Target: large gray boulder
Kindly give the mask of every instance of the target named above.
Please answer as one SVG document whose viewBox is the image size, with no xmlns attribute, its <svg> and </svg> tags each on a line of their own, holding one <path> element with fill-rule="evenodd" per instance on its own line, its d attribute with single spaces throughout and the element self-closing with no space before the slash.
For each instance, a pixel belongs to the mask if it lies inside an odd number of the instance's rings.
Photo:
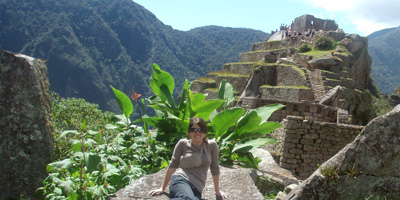
<svg viewBox="0 0 400 200">
<path fill-rule="evenodd" d="M 256 175 L 255 170 L 243 168 L 230 168 L 221 166 L 220 171 L 221 171 L 220 178 L 220 187 L 223 192 L 227 193 L 229 197 L 228 199 L 243 200 L 263 200 L 265 199 L 256 186 L 253 179 Z M 148 195 L 149 191 L 160 187 L 165 176 L 166 168 L 154 174 L 147 175 L 136 180 L 128 186 L 120 190 L 108 200 L 148 199 L 169 200 L 168 193 L 162 195 L 153 197 Z M 206 186 L 203 192 L 203 199 L 211 200 L 216 199 L 215 194 L 212 177 L 209 172 L 207 180 Z M 169 192 L 168 187 L 165 191 Z"/>
<path fill-rule="evenodd" d="M 285 199 L 333 199 L 365 199 L 369 198 L 378 199 L 398 199 L 400 196 L 400 172 L 399 168 L 400 164 L 400 104 L 390 112 L 371 121 L 354 141 L 349 144 L 333 157 L 327 161 L 306 180 L 294 190 L 285 197 Z"/>
<path fill-rule="evenodd" d="M 28 199 L 33 198 L 36 189 L 42 186 L 42 181 L 47 177 L 46 165 L 52 161 L 53 157 L 53 130 L 50 105 L 51 107 L 50 89 L 48 78 L 47 69 L 42 61 L 23 55 L 0 50 L 0 158 L 0 199 Z"/>
<path fill-rule="evenodd" d="M 263 181 L 258 181 L 259 189 L 264 193 L 275 190 L 276 191 L 281 191 L 289 185 L 294 184 L 299 184 L 298 179 L 289 171 L 280 167 L 275 161 L 271 154 L 267 151 L 263 149 L 259 148 L 252 151 L 253 155 L 262 160 L 258 165 L 258 170 L 264 178 L 267 178 Z"/>
</svg>

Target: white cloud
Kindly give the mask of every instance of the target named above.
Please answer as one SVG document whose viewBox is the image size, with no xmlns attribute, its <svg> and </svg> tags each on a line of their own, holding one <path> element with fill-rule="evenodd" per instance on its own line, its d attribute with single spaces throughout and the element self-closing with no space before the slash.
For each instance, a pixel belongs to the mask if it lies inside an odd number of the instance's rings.
<svg viewBox="0 0 400 200">
<path fill-rule="evenodd" d="M 304 0 L 309 3 L 315 7 L 324 9 L 325 11 L 334 13 L 336 16 L 340 16 L 353 24 L 356 28 L 358 30 L 366 35 L 378 30 L 391 27 L 396 27 L 400 25 L 400 1 L 396 0 L 334 0 Z"/>
</svg>

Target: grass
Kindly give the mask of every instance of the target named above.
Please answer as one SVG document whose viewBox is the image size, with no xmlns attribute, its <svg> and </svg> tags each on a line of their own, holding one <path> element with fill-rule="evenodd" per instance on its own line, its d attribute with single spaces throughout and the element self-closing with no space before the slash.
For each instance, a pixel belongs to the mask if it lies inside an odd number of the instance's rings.
<svg viewBox="0 0 400 200">
<path fill-rule="evenodd" d="M 298 67 L 294 65 L 279 64 L 282 66 L 291 67 L 302 75 L 305 80 L 306 77 L 305 72 L 301 69 Z"/>
<path fill-rule="evenodd" d="M 195 80 L 196 82 L 209 83 L 215 83 L 216 81 L 210 78 L 205 77 L 201 77 L 201 78 Z"/>
<path fill-rule="evenodd" d="M 335 49 L 329 50 L 319 50 L 315 48 L 314 48 L 310 51 L 302 53 L 298 53 L 301 55 L 307 55 L 312 56 L 313 59 L 319 58 L 327 55 L 331 55 L 331 52 L 334 52 L 334 55 L 339 55 L 348 56 L 352 54 L 342 45 L 336 45 L 340 47 L 343 52 L 336 52 Z"/>
<path fill-rule="evenodd" d="M 309 87 L 305 86 L 275 86 L 267 85 L 263 85 L 260 87 L 267 88 L 288 88 L 303 89 L 310 89 Z"/>
<path fill-rule="evenodd" d="M 216 71 L 208 73 L 211 75 L 215 75 L 214 74 L 219 76 L 232 77 L 249 77 L 249 75 L 240 74 L 227 72 L 223 71 Z"/>
</svg>

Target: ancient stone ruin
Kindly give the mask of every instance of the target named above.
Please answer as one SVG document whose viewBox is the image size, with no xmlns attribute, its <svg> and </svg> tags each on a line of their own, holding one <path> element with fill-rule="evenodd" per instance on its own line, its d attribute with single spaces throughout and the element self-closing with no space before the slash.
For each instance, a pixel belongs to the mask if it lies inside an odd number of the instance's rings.
<svg viewBox="0 0 400 200">
<path fill-rule="evenodd" d="M 400 163 L 400 104 L 390 112 L 371 121 L 356 138 L 355 140 L 346 146 L 338 153 L 323 164 L 307 179 L 301 184 L 284 197 L 284 199 L 324 199 L 328 200 L 345 199 L 400 199 L 400 173 L 399 169 Z"/>
<path fill-rule="evenodd" d="M 279 156 L 279 165 L 290 171 L 299 179 L 305 179 L 325 161 L 334 155 L 347 144 L 354 140 L 365 124 L 373 118 L 372 105 L 372 96 L 369 91 L 371 62 L 367 49 L 367 38 L 354 34 L 346 34 L 331 20 L 322 20 L 310 15 L 304 15 L 295 19 L 293 23 L 293 30 L 302 33 L 295 37 L 285 36 L 283 31 L 277 31 L 265 41 L 253 44 L 252 51 L 239 54 L 238 62 L 224 64 L 221 71 L 210 72 L 205 76 L 194 81 L 191 87 L 194 92 L 208 93 L 209 98 L 216 98 L 220 81 L 224 79 L 233 86 L 236 97 L 236 105 L 249 109 L 255 108 L 275 103 L 285 104 L 284 108 L 274 113 L 269 120 L 282 122 L 285 126 L 285 137 L 281 142 L 283 147 Z M 317 45 L 321 38 L 329 38 L 336 47 L 328 50 L 321 50 L 301 51 L 304 46 L 313 47 Z M 307 36 L 306 32 L 310 28 L 315 29 L 315 35 Z"/>
<path fill-rule="evenodd" d="M 46 167 L 53 159 L 53 129 L 50 106 L 51 106 L 50 89 L 48 78 L 47 69 L 42 61 L 23 55 L 0 50 L 0 141 L 0 169 L 1 173 L 0 178 L 0 199 L 30 199 L 34 197 L 35 190 L 41 186 L 43 181 L 47 176 Z"/>
</svg>

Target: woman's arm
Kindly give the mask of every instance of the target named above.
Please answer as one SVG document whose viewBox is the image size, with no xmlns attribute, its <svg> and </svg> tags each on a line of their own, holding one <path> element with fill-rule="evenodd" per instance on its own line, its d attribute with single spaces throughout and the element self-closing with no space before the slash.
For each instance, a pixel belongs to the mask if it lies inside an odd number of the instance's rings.
<svg viewBox="0 0 400 200">
<path fill-rule="evenodd" d="M 161 188 L 157 189 L 158 190 L 153 190 L 149 192 L 149 195 L 154 196 L 163 194 L 173 174 L 176 170 L 176 168 L 168 168 L 162 185 Z"/>
<path fill-rule="evenodd" d="M 214 186 L 216 195 L 219 197 L 223 198 L 221 199 L 226 199 L 227 197 L 227 195 L 221 191 L 220 192 L 219 183 L 219 175 L 214 175 L 213 178 Z"/>
</svg>

